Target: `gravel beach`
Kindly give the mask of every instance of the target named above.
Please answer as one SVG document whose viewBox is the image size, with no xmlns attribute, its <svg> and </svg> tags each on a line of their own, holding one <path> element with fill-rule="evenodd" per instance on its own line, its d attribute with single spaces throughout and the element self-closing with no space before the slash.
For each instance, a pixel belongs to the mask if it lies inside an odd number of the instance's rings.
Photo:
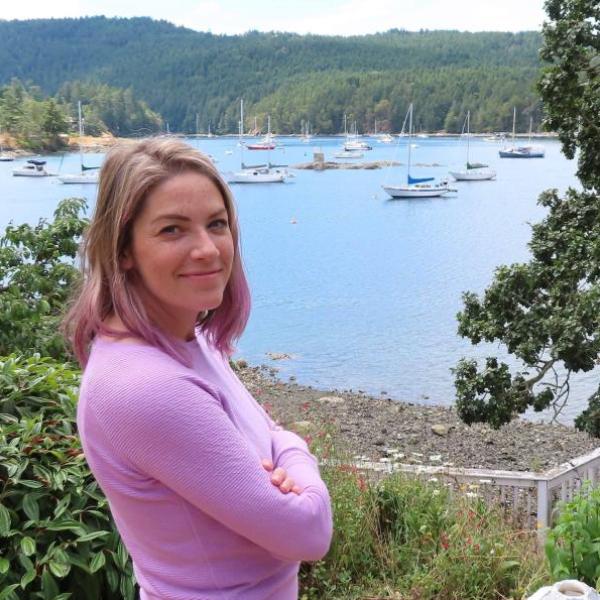
<svg viewBox="0 0 600 600">
<path fill-rule="evenodd" d="M 599 445 L 599 440 L 565 425 L 540 424 L 518 419 L 498 430 L 479 424 L 469 427 L 461 422 L 453 408 L 417 405 L 387 398 L 376 398 L 355 392 L 335 390 L 326 391 L 278 380 L 275 368 L 266 366 L 254 367 L 241 360 L 233 365 L 240 378 L 249 390 L 277 422 L 285 427 L 313 437 L 325 429 L 333 433 L 338 447 L 344 447 L 350 456 L 377 461 L 394 454 L 399 462 L 411 464 L 542 472 L 594 450 Z"/>
</svg>

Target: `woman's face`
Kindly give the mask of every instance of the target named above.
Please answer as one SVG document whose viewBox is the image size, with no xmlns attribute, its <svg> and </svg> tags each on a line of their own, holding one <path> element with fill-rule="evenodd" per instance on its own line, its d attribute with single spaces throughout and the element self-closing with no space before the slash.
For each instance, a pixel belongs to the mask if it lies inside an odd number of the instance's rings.
<svg viewBox="0 0 600 600">
<path fill-rule="evenodd" d="M 224 200 L 218 188 L 208 177 L 193 171 L 185 171 L 165 180 L 148 194 L 141 212 L 132 225 L 132 241 L 122 260 L 122 268 L 135 270 L 139 286 L 138 290 L 149 314 L 164 331 L 179 338 L 191 339 L 199 312 L 217 307 L 222 303 L 223 294 L 231 273 L 234 254 L 234 245 Z"/>
</svg>

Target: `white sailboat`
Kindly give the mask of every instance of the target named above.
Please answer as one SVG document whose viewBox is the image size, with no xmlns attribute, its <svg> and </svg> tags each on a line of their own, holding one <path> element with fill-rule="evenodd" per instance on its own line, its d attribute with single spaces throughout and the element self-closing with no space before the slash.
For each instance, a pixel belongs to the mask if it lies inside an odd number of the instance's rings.
<svg viewBox="0 0 600 600">
<path fill-rule="evenodd" d="M 347 118 L 344 114 L 345 132 L 345 142 L 343 148 L 347 151 L 359 151 L 372 150 L 372 146 L 365 142 L 359 139 L 356 121 L 352 124 L 350 133 L 348 133 L 347 128 Z"/>
<path fill-rule="evenodd" d="M 463 181 L 476 181 L 491 180 L 495 178 L 496 172 L 487 165 L 480 163 L 471 163 L 469 159 L 470 141 L 470 109 L 463 124 L 462 135 L 465 135 L 465 127 L 466 129 L 466 144 L 467 148 L 466 153 L 466 162 L 465 169 L 450 171 L 450 175 L 456 180 Z"/>
<path fill-rule="evenodd" d="M 541 146 L 531 145 L 532 122 L 532 118 L 530 119 L 529 142 L 527 145 L 523 145 L 517 146 L 515 142 L 516 114 L 516 107 L 513 107 L 513 114 L 512 145 L 502 148 L 499 152 L 499 156 L 502 158 L 544 158 L 545 154 L 545 149 Z"/>
<path fill-rule="evenodd" d="M 383 143 L 389 143 L 393 142 L 393 138 L 391 134 L 389 133 L 378 133 L 378 129 L 377 127 L 378 123 L 376 119 L 374 122 L 374 132 L 373 136 L 378 142 Z"/>
<path fill-rule="evenodd" d="M 387 185 L 382 186 L 385 191 L 393 198 L 420 198 L 439 197 L 453 190 L 450 189 L 447 181 L 435 182 L 435 178 L 431 177 L 423 178 L 415 178 L 410 175 L 411 163 L 411 152 L 412 146 L 411 142 L 413 121 L 413 104 L 411 103 L 408 110 L 407 116 L 409 123 L 407 151 L 408 149 L 407 174 L 407 184 Z"/>
<path fill-rule="evenodd" d="M 310 123 L 311 122 L 307 121 L 306 122 L 302 121 L 301 128 L 302 129 L 301 140 L 304 143 L 310 143 L 312 136 L 310 133 Z"/>
<path fill-rule="evenodd" d="M 271 127 L 270 114 L 267 117 L 268 126 L 267 124 L 267 134 L 258 142 L 250 144 L 246 144 L 246 148 L 249 150 L 271 150 L 275 149 L 275 145 L 274 138 L 271 132 Z"/>
<path fill-rule="evenodd" d="M 83 160 L 83 154 L 81 142 L 84 133 L 81 104 L 79 100 L 78 105 L 79 143 L 80 165 L 80 173 L 76 174 L 68 174 L 60 175 L 56 178 L 63 184 L 97 184 L 99 180 L 99 167 L 89 167 L 84 165 Z"/>
<path fill-rule="evenodd" d="M 243 163 L 243 155 L 244 145 L 242 140 L 243 136 L 244 128 L 243 99 L 240 104 L 239 142 L 241 158 L 241 169 L 225 175 L 229 183 L 283 183 L 290 176 L 285 167 L 273 165 L 269 162 L 265 164 L 250 166 Z"/>
</svg>

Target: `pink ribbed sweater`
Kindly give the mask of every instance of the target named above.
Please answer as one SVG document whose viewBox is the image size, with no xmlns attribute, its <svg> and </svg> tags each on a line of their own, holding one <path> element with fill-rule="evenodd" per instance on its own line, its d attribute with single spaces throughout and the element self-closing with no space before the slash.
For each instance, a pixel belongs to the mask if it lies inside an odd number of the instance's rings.
<svg viewBox="0 0 600 600">
<path fill-rule="evenodd" d="M 329 494 L 319 475 L 318 466 L 303 440 L 293 433 L 278 429 L 233 373 L 227 361 L 201 337 L 186 344 L 194 363 L 188 368 L 155 347 L 96 339 L 83 377 L 78 408 L 77 421 L 86 459 L 105 494 L 122 539 L 132 558 L 142 600 L 297 600 L 299 560 L 318 560 L 327 552 L 333 531 Z M 303 490 L 301 494 L 284 494 L 270 482 L 270 475 L 261 465 L 262 458 L 270 458 L 276 466 L 282 466 Z"/>
</svg>

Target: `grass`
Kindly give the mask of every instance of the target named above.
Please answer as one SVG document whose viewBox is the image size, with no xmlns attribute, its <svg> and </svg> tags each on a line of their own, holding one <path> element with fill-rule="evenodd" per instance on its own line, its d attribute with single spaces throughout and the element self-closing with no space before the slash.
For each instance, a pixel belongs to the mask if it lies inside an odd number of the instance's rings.
<svg viewBox="0 0 600 600">
<path fill-rule="evenodd" d="M 538 547 L 535 532 L 515 529 L 497 508 L 487 506 L 480 498 L 450 492 L 448 488 L 436 482 L 395 474 L 378 481 L 369 481 L 336 446 L 330 433 L 320 432 L 310 438 L 312 451 L 322 458 L 335 459 L 336 465 L 323 466 L 322 474 L 330 492 L 334 515 L 334 536 L 329 554 L 321 561 L 303 564 L 300 573 L 300 600 L 360 600 L 407 599 L 414 600 L 496 600 L 525 598 L 551 579 L 543 553 Z"/>
</svg>

